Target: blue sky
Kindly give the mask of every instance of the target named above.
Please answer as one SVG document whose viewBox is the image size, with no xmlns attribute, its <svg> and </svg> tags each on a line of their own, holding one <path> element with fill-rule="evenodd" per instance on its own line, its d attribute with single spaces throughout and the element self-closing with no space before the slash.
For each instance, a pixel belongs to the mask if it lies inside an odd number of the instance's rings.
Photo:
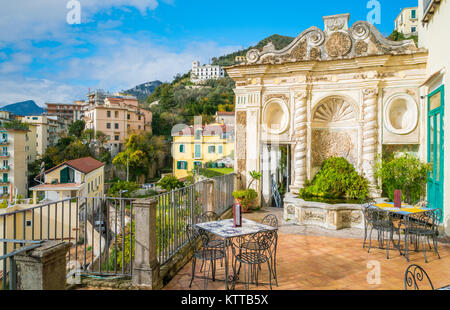
<svg viewBox="0 0 450 310">
<path fill-rule="evenodd" d="M 112 91 L 120 91 L 151 80 L 170 81 L 175 74 L 188 72 L 192 61 L 197 59 L 206 64 L 211 57 L 219 56 L 252 45 L 272 34 L 295 36 L 311 26 L 323 27 L 322 16 L 344 13 L 351 13 L 350 25 L 358 20 L 366 20 L 369 10 L 367 6 L 368 0 L 312 1 L 262 0 L 258 1 L 154 0 L 78 0 L 81 5 L 81 25 L 69 25 L 65 19 L 69 11 L 66 6 L 69 0 L 16 0 L 3 3 L 0 13 L 0 106 L 14 102 L 31 99 L 42 105 L 46 102 L 71 102 L 77 99 L 82 99 L 89 89 L 101 88 Z M 381 24 L 376 26 L 386 36 L 392 32 L 395 18 L 403 7 L 417 6 L 417 0 L 379 0 L 381 7 Z"/>
</svg>

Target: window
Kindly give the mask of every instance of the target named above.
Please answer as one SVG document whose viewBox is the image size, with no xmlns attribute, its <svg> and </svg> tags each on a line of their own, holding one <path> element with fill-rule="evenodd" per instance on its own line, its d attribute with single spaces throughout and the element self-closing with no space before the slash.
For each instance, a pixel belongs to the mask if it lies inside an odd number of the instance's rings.
<svg viewBox="0 0 450 310">
<path fill-rule="evenodd" d="M 117 123 L 115 123 L 115 129 L 119 129 L 119 124 Z"/>
<path fill-rule="evenodd" d="M 415 19 L 416 17 L 416 10 L 412 10 L 411 15 L 412 19 Z"/>
<path fill-rule="evenodd" d="M 110 118 L 111 116 L 111 111 L 107 111 L 107 117 Z"/>
<path fill-rule="evenodd" d="M 179 152 L 181 153 L 185 153 L 185 144 L 184 146 L 183 144 L 179 146 Z"/>
<path fill-rule="evenodd" d="M 117 141 L 119 141 L 119 136 L 117 134 L 115 137 L 116 142 Z"/>
<path fill-rule="evenodd" d="M 111 129 L 111 124 L 109 123 L 107 123 L 107 129 Z"/>
<path fill-rule="evenodd" d="M 208 149 L 208 153 L 210 154 L 214 154 L 215 152 L 215 146 L 209 146 Z"/>
<path fill-rule="evenodd" d="M 223 154 L 223 147 L 221 144 L 219 147 L 219 154 Z"/>
<path fill-rule="evenodd" d="M 412 27 L 411 30 L 412 33 L 415 33 L 416 31 L 416 27 Z"/>
<path fill-rule="evenodd" d="M 115 118 L 118 118 L 119 116 L 119 112 L 117 111 L 115 111 Z"/>
<path fill-rule="evenodd" d="M 177 169 L 180 170 L 187 170 L 187 162 L 185 161 L 178 161 L 177 164 Z"/>
<path fill-rule="evenodd" d="M 195 134 L 195 139 L 197 140 L 201 139 L 202 131 L 203 130 L 197 130 Z"/>
<path fill-rule="evenodd" d="M 195 145 L 195 155 L 194 153 L 195 158 L 201 158 L 201 145 Z"/>
<path fill-rule="evenodd" d="M 127 114 L 127 118 L 129 121 L 131 116 L 129 115 L 131 114 Z"/>
</svg>

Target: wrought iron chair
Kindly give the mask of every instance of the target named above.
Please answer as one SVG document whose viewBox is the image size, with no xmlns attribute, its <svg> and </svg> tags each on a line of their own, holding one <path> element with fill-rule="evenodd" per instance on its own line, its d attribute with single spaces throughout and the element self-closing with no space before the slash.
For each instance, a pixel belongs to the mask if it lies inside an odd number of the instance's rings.
<svg viewBox="0 0 450 310">
<path fill-rule="evenodd" d="M 269 214 L 263 218 L 261 222 L 262 224 L 276 228 L 278 228 L 278 220 L 277 216 L 273 215 L 274 214 Z M 273 274 L 275 281 L 275 282 L 278 287 L 277 275 L 277 271 L 276 266 L 277 268 L 276 260 L 276 256 L 277 250 L 276 252 L 277 246 L 277 242 L 275 245 L 275 250 L 272 257 L 271 256 L 271 261 Z"/>
<path fill-rule="evenodd" d="M 425 262 L 428 263 L 426 252 L 426 242 L 431 250 L 430 239 L 432 239 L 434 250 L 440 260 L 437 243 L 437 238 L 439 235 L 439 229 L 438 231 L 439 224 L 442 218 L 442 211 L 439 209 L 434 210 L 429 210 L 431 211 L 410 215 L 405 217 L 405 256 L 408 262 L 409 260 L 408 237 L 411 242 L 414 238 L 415 244 L 415 250 L 418 251 L 419 249 L 419 243 L 421 243 L 424 255 Z"/>
<path fill-rule="evenodd" d="M 209 263 L 209 268 L 205 267 L 203 271 L 204 277 L 204 288 L 206 291 L 209 272 L 210 269 L 212 272 L 212 280 L 215 281 L 216 263 L 217 260 L 221 260 L 225 257 L 225 253 L 224 249 L 207 248 L 210 241 L 210 236 L 203 230 L 195 226 L 191 225 L 187 225 L 186 229 L 188 236 L 188 241 L 192 251 L 193 251 L 192 275 L 189 287 L 190 289 L 195 276 L 195 269 L 197 260 L 201 260 L 205 264 Z M 202 266 L 203 269 L 203 263 Z"/>
<path fill-rule="evenodd" d="M 394 217 L 396 216 L 389 212 L 386 212 L 374 206 L 372 206 L 365 209 L 368 228 L 370 228 L 370 232 L 368 235 L 369 239 L 369 243 L 368 254 L 372 246 L 372 236 L 373 230 L 376 230 L 378 235 L 379 248 L 383 249 L 385 244 L 386 234 L 388 235 L 387 240 L 386 252 L 387 254 L 387 260 L 389 257 L 390 244 L 392 240 L 394 247 L 395 245 L 394 236 L 394 232 L 397 232 L 399 238 L 397 246 L 401 254 L 400 247 L 399 249 L 401 239 L 400 235 L 400 228 L 394 224 Z"/>
<path fill-rule="evenodd" d="M 265 225 L 273 227 L 278 228 L 278 219 L 275 215 L 271 214 L 269 214 L 262 219 L 261 223 Z"/>
<path fill-rule="evenodd" d="M 364 224 L 364 237 L 363 248 L 365 248 L 368 234 L 370 223 L 369 225 L 368 216 L 369 216 L 368 212 L 368 208 L 374 206 L 376 202 L 372 199 L 370 198 L 366 198 L 368 199 L 363 200 L 361 204 L 363 206 Z"/>
<path fill-rule="evenodd" d="M 405 286 L 405 290 L 420 290 L 419 284 L 426 278 L 432 291 L 433 289 L 434 291 L 434 287 L 430 278 L 426 272 L 423 268 L 417 265 L 413 264 L 408 267 L 405 273 L 405 278 L 404 282 Z"/>
<path fill-rule="evenodd" d="M 277 238 L 277 231 L 264 231 L 244 237 L 235 239 L 232 245 L 232 251 L 234 259 L 233 269 L 236 275 L 239 275 L 242 265 L 244 265 L 244 281 L 246 285 L 246 289 L 249 289 L 250 282 L 258 285 L 258 270 L 261 265 L 267 264 L 269 271 L 269 281 L 270 289 L 272 289 L 272 279 L 273 273 L 272 269 L 271 258 L 276 250 Z M 237 264 L 238 262 L 239 266 L 236 270 Z"/>
<path fill-rule="evenodd" d="M 210 211 L 209 211 L 202 214 L 198 217 L 198 223 L 203 223 L 216 221 L 219 219 L 219 215 L 214 212 Z"/>
</svg>

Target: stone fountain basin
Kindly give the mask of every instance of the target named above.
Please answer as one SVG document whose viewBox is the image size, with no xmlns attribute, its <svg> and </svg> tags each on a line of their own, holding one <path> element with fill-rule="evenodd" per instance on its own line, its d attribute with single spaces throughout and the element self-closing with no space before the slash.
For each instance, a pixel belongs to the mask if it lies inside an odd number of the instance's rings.
<svg viewBox="0 0 450 310">
<path fill-rule="evenodd" d="M 284 220 L 294 224 L 318 226 L 330 230 L 338 230 L 352 228 L 357 228 L 364 229 L 364 218 L 362 205 L 358 204 L 349 204 L 345 203 L 341 204 L 330 204 L 319 202 L 306 201 L 297 197 L 296 195 L 289 193 L 284 197 Z"/>
</svg>

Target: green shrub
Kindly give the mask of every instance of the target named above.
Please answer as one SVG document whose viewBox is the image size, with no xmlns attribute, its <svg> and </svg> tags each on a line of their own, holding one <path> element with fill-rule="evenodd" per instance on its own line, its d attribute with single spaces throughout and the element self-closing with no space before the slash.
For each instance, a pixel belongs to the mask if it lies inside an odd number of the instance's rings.
<svg viewBox="0 0 450 310">
<path fill-rule="evenodd" d="M 178 180 L 176 177 L 172 176 L 166 176 L 158 182 L 158 185 L 163 189 L 168 190 L 166 191 L 171 191 L 179 188 L 183 188 L 184 187 L 184 183 Z"/>
<path fill-rule="evenodd" d="M 235 191 L 234 190 L 233 195 L 234 198 L 239 200 L 241 204 L 244 211 L 247 211 L 253 202 L 258 196 L 257 192 L 253 189 L 248 189 L 246 190 Z"/>
<path fill-rule="evenodd" d="M 376 176 L 381 178 L 383 193 L 388 196 L 392 202 L 394 198 L 394 190 L 402 190 L 402 200 L 408 203 L 414 203 L 425 196 L 428 173 L 431 169 L 430 164 L 423 163 L 415 156 L 408 154 L 402 154 L 398 153 L 394 156 L 383 160 L 379 160 L 376 167 Z"/>
<path fill-rule="evenodd" d="M 112 197 L 118 197 L 120 196 L 120 192 L 126 191 L 128 192 L 122 193 L 122 197 L 125 198 L 130 198 L 132 193 L 141 188 L 138 184 L 134 182 L 120 181 L 115 183 L 114 183 L 108 192 L 108 195 Z"/>
<path fill-rule="evenodd" d="M 330 199 L 364 199 L 369 196 L 368 181 L 363 177 L 359 175 L 353 166 L 344 158 L 338 158 L 334 157 L 326 160 L 323 164 L 321 169 L 314 178 L 312 182 L 307 182 L 306 187 L 300 190 L 299 198 L 308 199 L 315 197 Z"/>
</svg>

